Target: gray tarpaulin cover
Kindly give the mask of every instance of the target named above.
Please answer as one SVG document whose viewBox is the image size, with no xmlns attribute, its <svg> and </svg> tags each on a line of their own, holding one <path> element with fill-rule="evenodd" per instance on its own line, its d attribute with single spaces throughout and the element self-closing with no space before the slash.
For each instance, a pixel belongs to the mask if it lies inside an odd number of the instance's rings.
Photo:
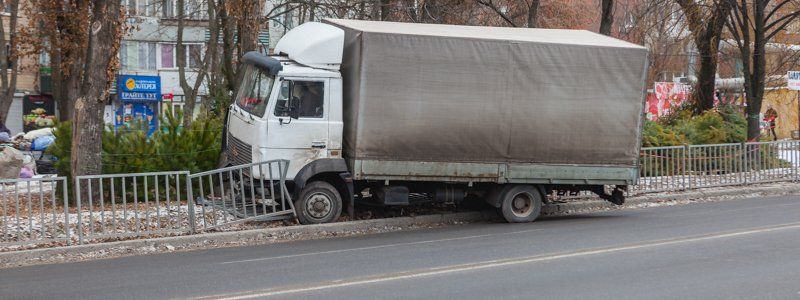
<svg viewBox="0 0 800 300">
<path fill-rule="evenodd" d="M 345 153 L 349 159 L 372 160 L 451 162 L 506 162 L 556 164 L 636 166 L 643 113 L 647 50 L 640 46 L 587 31 L 460 26 L 343 20 L 325 20 L 345 30 L 345 45 L 342 69 L 344 84 Z"/>
</svg>

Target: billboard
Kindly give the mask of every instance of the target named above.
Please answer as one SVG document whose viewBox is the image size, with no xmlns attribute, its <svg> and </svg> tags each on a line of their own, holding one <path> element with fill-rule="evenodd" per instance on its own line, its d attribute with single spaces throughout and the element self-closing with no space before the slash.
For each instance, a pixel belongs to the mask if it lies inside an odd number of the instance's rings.
<svg viewBox="0 0 800 300">
<path fill-rule="evenodd" d="M 128 75 L 118 75 L 117 80 L 117 91 L 119 100 L 123 102 L 161 102 L 161 83 L 160 76 Z"/>
<path fill-rule="evenodd" d="M 145 126 L 148 129 L 147 134 L 150 135 L 158 128 L 158 106 L 162 99 L 161 90 L 161 81 L 160 76 L 128 75 L 118 75 L 117 80 L 117 91 L 118 101 L 114 116 L 114 123 L 116 128 L 129 128 L 138 124 Z"/>
<path fill-rule="evenodd" d="M 664 82 L 656 82 L 654 85 L 654 93 L 648 95 L 647 100 L 647 118 L 654 121 L 660 117 L 681 106 L 684 102 L 688 100 L 690 92 L 690 86 L 682 83 Z"/>
</svg>

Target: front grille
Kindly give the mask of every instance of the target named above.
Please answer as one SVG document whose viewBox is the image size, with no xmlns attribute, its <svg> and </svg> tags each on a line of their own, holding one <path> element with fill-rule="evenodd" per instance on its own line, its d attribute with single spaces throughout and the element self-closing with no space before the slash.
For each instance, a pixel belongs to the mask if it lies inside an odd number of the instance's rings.
<svg viewBox="0 0 800 300">
<path fill-rule="evenodd" d="M 234 165 L 241 165 L 248 164 L 252 162 L 252 146 L 236 138 L 229 134 L 227 141 L 227 153 L 228 161 Z"/>
</svg>

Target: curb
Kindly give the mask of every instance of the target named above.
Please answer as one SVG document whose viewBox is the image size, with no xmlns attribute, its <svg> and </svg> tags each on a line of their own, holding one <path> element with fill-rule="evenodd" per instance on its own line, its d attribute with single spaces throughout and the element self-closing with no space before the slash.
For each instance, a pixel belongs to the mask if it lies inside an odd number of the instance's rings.
<svg viewBox="0 0 800 300">
<path fill-rule="evenodd" d="M 652 203 L 710 198 L 732 196 L 747 196 L 754 195 L 771 196 L 794 195 L 800 195 L 800 184 L 789 183 L 784 187 L 777 188 L 773 186 L 754 187 L 750 186 L 736 186 L 718 190 L 711 188 L 707 188 L 693 191 L 673 192 L 674 193 L 644 195 L 628 198 L 623 206 L 618 206 L 603 200 L 591 200 L 575 202 L 560 203 L 544 206 L 542 212 L 547 215 L 592 210 L 625 208 L 645 203 Z"/>
<path fill-rule="evenodd" d="M 156 253 L 227 247 L 242 245 L 255 245 L 300 240 L 401 230 L 405 227 L 440 224 L 451 224 L 487 221 L 500 221 L 499 217 L 494 210 L 475 212 L 463 212 L 380 219 L 363 220 L 313 225 L 300 225 L 238 231 L 222 232 L 112 242 L 4 252 L 0 252 L 0 268 L 12 267 L 48 263 L 57 263 Z M 736 187 L 714 190 L 710 189 L 662 194 L 646 195 L 628 198 L 624 206 L 617 206 L 602 200 L 587 200 L 545 205 L 542 211 L 544 215 L 558 215 L 585 211 L 624 208 L 644 203 L 651 203 L 731 196 L 766 195 L 772 196 L 800 194 L 800 184 L 786 184 L 786 186 Z"/>
<path fill-rule="evenodd" d="M 0 268 L 29 265 L 49 262 L 53 259 L 61 257 L 66 258 L 59 262 L 76 261 L 67 257 L 83 257 L 90 256 L 94 253 L 112 252 L 122 254 L 135 254 L 142 251 L 170 252 L 177 249 L 190 250 L 205 248 L 218 248 L 227 245 L 245 244 L 249 245 L 280 242 L 294 240 L 320 238 L 352 234 L 352 232 L 367 232 L 394 227 L 402 227 L 438 224 L 448 224 L 495 220 L 499 217 L 492 211 L 482 211 L 480 212 L 463 212 L 380 219 L 362 220 L 314 225 L 300 225 L 239 231 L 223 232 L 132 240 L 51 248 L 46 248 L 5 252 L 0 253 Z"/>
</svg>

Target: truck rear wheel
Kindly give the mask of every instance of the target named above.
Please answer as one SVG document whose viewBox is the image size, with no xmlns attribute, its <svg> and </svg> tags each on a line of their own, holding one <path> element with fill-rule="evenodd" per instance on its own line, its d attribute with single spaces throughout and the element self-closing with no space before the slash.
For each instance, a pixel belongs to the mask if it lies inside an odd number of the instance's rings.
<svg viewBox="0 0 800 300">
<path fill-rule="evenodd" d="M 342 209 L 342 202 L 341 197 L 335 187 L 328 183 L 323 181 L 315 181 L 308 184 L 302 189 L 298 199 L 295 202 L 295 208 L 298 219 L 301 224 L 317 224 L 334 222 L 340 217 Z"/>
<path fill-rule="evenodd" d="M 542 197 L 538 190 L 533 186 L 529 185 L 516 185 L 514 186 L 508 186 L 504 188 L 500 195 L 500 212 L 507 222 L 513 223 L 528 222 L 532 222 L 540 215 L 542 207 Z"/>
</svg>

